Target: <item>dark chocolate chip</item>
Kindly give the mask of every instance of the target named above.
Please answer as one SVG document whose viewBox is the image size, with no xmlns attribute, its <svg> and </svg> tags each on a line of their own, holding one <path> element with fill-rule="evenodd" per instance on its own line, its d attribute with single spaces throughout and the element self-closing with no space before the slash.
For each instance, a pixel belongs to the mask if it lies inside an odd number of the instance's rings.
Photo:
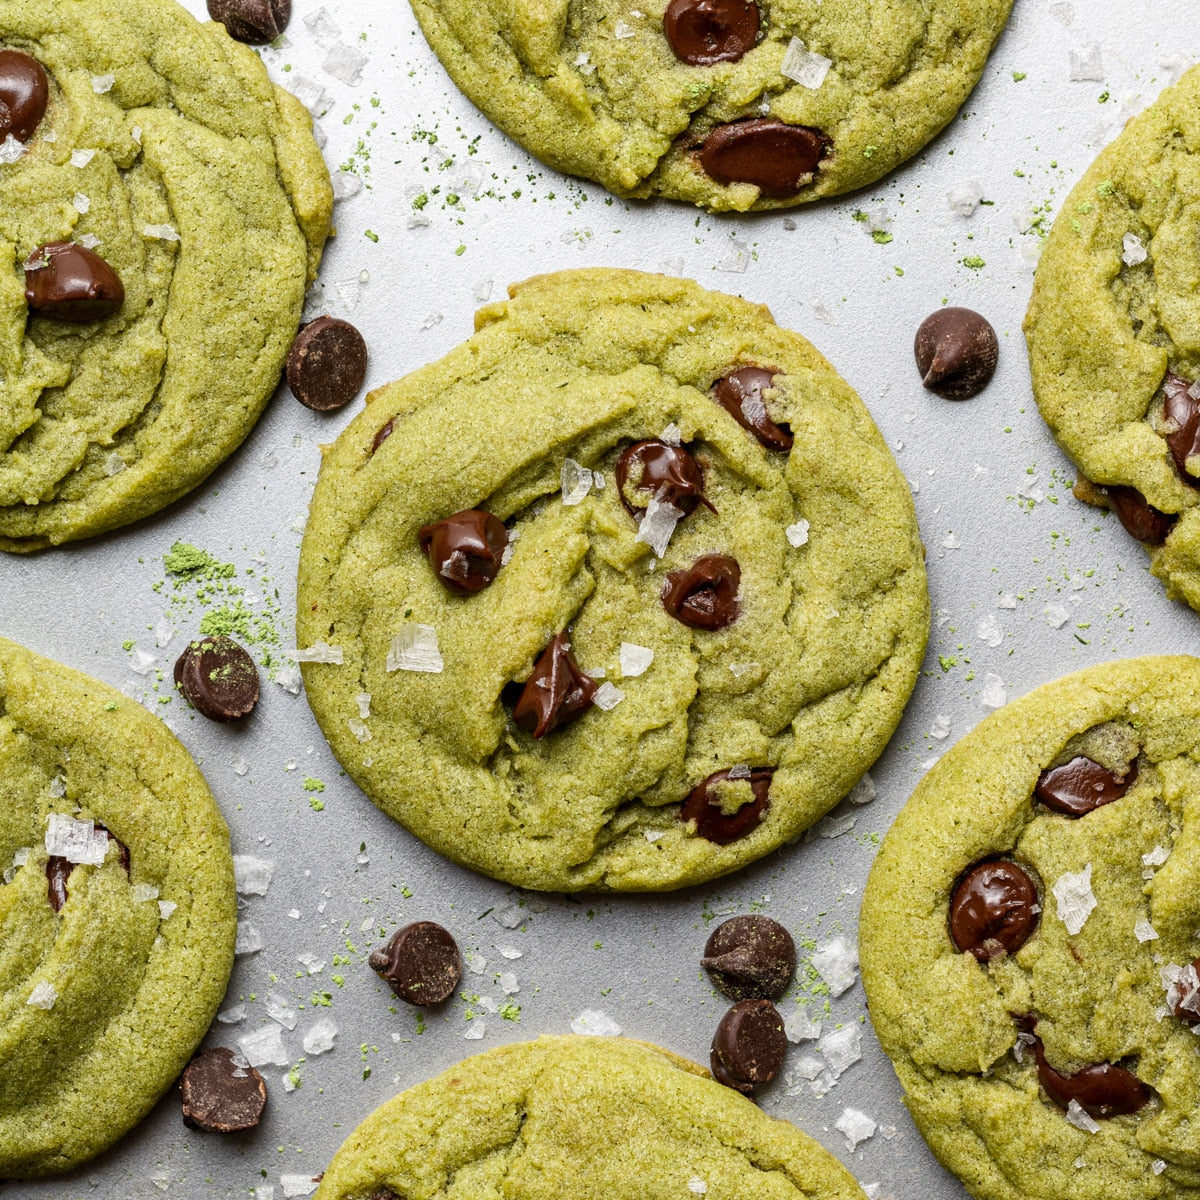
<svg viewBox="0 0 1200 1200">
<path fill-rule="evenodd" d="M 272 41 L 284 31 L 291 17 L 292 0 L 207 0 L 207 9 L 211 18 L 224 24 L 230 36 L 239 41 L 254 45 L 261 45 Z"/>
<path fill-rule="evenodd" d="M 367 964 L 387 982 L 396 996 L 412 1005 L 427 1006 L 439 1004 L 452 996 L 462 974 L 462 962 L 456 942 L 448 931 L 436 923 L 423 921 L 409 924 L 396 931 L 384 947 L 371 952 Z"/>
<path fill-rule="evenodd" d="M 1073 1099 L 1094 1119 L 1131 1114 L 1141 1109 L 1150 1100 L 1150 1090 L 1130 1070 L 1107 1063 L 1095 1064 L 1068 1075 L 1060 1074 L 1047 1064 L 1041 1039 L 1035 1037 L 1034 1044 L 1039 1082 L 1052 1101 L 1065 1110 Z"/>
<path fill-rule="evenodd" d="M 215 721 L 228 722 L 237 720 L 249 714 L 259 699 L 259 679 L 253 659 L 237 642 L 227 636 L 210 636 L 190 643 L 177 660 L 174 670 L 175 683 L 189 703 L 205 716 Z"/>
<path fill-rule="evenodd" d="M 764 196 L 778 199 L 794 197 L 808 183 L 832 144 L 829 138 L 818 130 L 804 126 L 790 125 L 776 118 L 761 117 L 737 121 L 714 128 L 705 139 L 698 152 L 699 161 L 705 172 L 719 184 L 749 183 L 757 187 Z"/>
<path fill-rule="evenodd" d="M 1042 772 L 1036 784 L 1035 794 L 1042 803 L 1056 812 L 1075 817 L 1081 817 L 1101 806 L 1120 799 L 1136 780 L 1138 772 L 1136 759 L 1122 776 L 1117 776 L 1098 763 L 1084 756 L 1076 756 L 1066 763 Z"/>
<path fill-rule="evenodd" d="M 21 143 L 29 142 L 45 113 L 49 97 L 48 78 L 42 65 L 31 56 L 18 50 L 0 49 L 0 143 L 11 136 Z"/>
<path fill-rule="evenodd" d="M 726 845 L 750 833 L 762 822 L 769 807 L 769 790 L 773 768 L 751 768 L 748 776 L 743 773 L 733 776 L 732 768 L 716 772 L 709 776 L 691 792 L 682 804 L 679 815 L 682 821 L 695 821 L 697 835 L 720 845 Z M 723 788 L 718 786 L 727 782 L 731 784 L 748 783 L 752 792 L 749 801 L 726 813 L 722 801 Z"/>
<path fill-rule="evenodd" d="M 712 511 L 717 511 L 703 495 L 703 473 L 694 456 L 683 447 L 670 445 L 659 440 L 643 440 L 630 445 L 618 457 L 614 468 L 619 498 L 627 511 L 639 521 L 645 510 L 645 505 L 634 504 L 635 493 L 643 492 L 663 503 L 671 504 L 686 516 L 702 502 Z"/>
<path fill-rule="evenodd" d="M 395 417 L 388 420 L 385 424 L 378 429 L 372 441 L 370 453 L 372 456 L 394 431 Z"/>
<path fill-rule="evenodd" d="M 1140 541 L 1153 545 L 1161 545 L 1166 539 L 1177 519 L 1177 515 L 1164 513 L 1150 506 L 1142 494 L 1134 488 L 1121 485 L 1104 485 L 1103 490 L 1107 496 L 1110 506 L 1127 532 Z"/>
<path fill-rule="evenodd" d="M 750 999 L 737 1002 L 725 1015 L 717 1028 L 712 1044 L 712 1055 L 736 1083 L 752 1087 L 770 1082 L 782 1066 L 786 1052 L 787 1042 L 781 1016 L 768 999 Z"/>
<path fill-rule="evenodd" d="M 267 1085 L 258 1070 L 248 1065 L 227 1048 L 217 1047 L 202 1052 L 194 1057 L 184 1070 L 180 1082 L 184 1123 L 190 1127 L 208 1132 L 227 1134 L 256 1128 L 267 1101 Z"/>
<path fill-rule="evenodd" d="M 740 567 L 736 560 L 726 555 L 703 555 L 689 568 L 668 572 L 661 591 L 661 601 L 667 613 L 688 627 L 710 631 L 722 630 L 737 620 L 740 610 L 737 595 L 740 582 Z"/>
<path fill-rule="evenodd" d="M 498 518 L 484 510 L 464 510 L 420 529 L 418 535 L 420 547 L 429 560 L 440 583 L 451 592 L 461 596 L 476 593 L 487 587 L 495 578 L 500 568 L 502 555 L 508 543 L 508 531 Z"/>
<path fill-rule="evenodd" d="M 293 394 L 304 406 L 317 411 L 333 411 L 349 403 L 358 393 L 365 377 L 367 364 L 367 347 L 361 333 L 348 322 L 329 316 L 323 316 L 301 327 L 290 349 L 286 366 L 286 379 Z"/>
<path fill-rule="evenodd" d="M 69 860 L 62 856 L 53 855 L 48 857 L 45 868 L 48 881 L 48 896 L 51 907 L 56 912 L 60 911 L 68 899 L 67 883 L 74 866 Z"/>
<path fill-rule="evenodd" d="M 1187 471 L 1187 460 L 1200 454 L 1200 401 L 1191 395 L 1191 389 L 1196 385 L 1169 372 L 1163 384 L 1164 394 L 1164 418 L 1176 428 L 1165 436 L 1177 473 L 1183 482 L 1195 488 L 1200 488 L 1200 477 Z"/>
<path fill-rule="evenodd" d="M 701 963 L 717 990 L 734 1000 L 755 999 L 777 999 L 783 995 L 794 976 L 797 961 L 794 943 L 787 929 L 771 918 L 761 915 L 741 915 L 725 921 L 714 930 L 707 942 Z"/>
<path fill-rule="evenodd" d="M 663 16 L 664 34 L 676 57 L 691 65 L 709 65 L 722 61 L 736 61 L 755 45 L 760 23 L 759 9 L 754 0 L 671 0 Z"/>
<path fill-rule="evenodd" d="M 992 378 L 998 360 L 998 342 L 994 329 L 986 319 L 972 310 L 959 307 L 946 307 L 938 310 L 926 318 L 917 329 L 914 345 L 915 358 L 926 388 L 948 400 L 965 400 L 980 393 Z"/>
<path fill-rule="evenodd" d="M 716 1082 L 746 1095 L 750 1095 L 754 1090 L 754 1084 L 736 1078 L 727 1071 L 714 1048 L 710 1050 L 710 1068 L 712 1076 Z"/>
<path fill-rule="evenodd" d="M 950 902 L 950 934 L 959 951 L 969 951 L 982 963 L 1003 953 L 1013 953 L 1028 940 L 1038 923 L 1038 899 L 1036 887 L 1027 873 L 1014 863 L 1003 859 L 979 863 L 967 872 L 954 888 Z"/>
<path fill-rule="evenodd" d="M 557 634 L 539 657 L 513 709 L 514 722 L 537 738 L 569 723 L 591 707 L 598 685 L 580 669 L 571 651 L 566 631 Z"/>
<path fill-rule="evenodd" d="M 742 427 L 750 432 L 769 450 L 786 452 L 793 446 L 793 436 L 786 426 L 780 426 L 770 418 L 762 393 L 773 386 L 773 379 L 782 372 L 774 368 L 763 368 L 755 366 L 743 366 L 732 371 L 712 385 L 714 398 L 727 410 Z"/>
<path fill-rule="evenodd" d="M 98 321 L 116 313 L 124 303 L 125 291 L 120 278 L 109 264 L 92 250 L 73 242 L 60 242 L 39 246 L 25 262 L 25 298 L 30 311 L 49 318 L 74 323 Z"/>
</svg>

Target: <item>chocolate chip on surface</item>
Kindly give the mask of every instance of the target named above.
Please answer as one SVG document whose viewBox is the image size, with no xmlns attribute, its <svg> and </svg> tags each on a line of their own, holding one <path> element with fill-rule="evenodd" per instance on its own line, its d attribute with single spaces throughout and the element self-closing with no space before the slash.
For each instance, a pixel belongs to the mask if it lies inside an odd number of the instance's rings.
<svg viewBox="0 0 1200 1200">
<path fill-rule="evenodd" d="M 30 311 L 45 317 L 73 323 L 82 323 L 101 320 L 116 313 L 124 304 L 125 290 L 119 276 L 103 258 L 90 249 L 73 242 L 59 242 L 39 246 L 25 262 L 25 298 Z"/>
<path fill-rule="evenodd" d="M 47 858 L 45 870 L 48 882 L 48 898 L 52 909 L 56 912 L 60 911 L 67 901 L 68 895 L 67 884 L 74 865 L 63 856 L 52 855 Z"/>
<path fill-rule="evenodd" d="M 728 1072 L 721 1061 L 714 1047 L 710 1052 L 710 1070 L 713 1077 L 716 1082 L 748 1096 L 754 1092 L 754 1084 L 737 1078 Z"/>
<path fill-rule="evenodd" d="M 770 1082 L 782 1066 L 786 1052 L 787 1042 L 781 1016 L 770 1001 L 765 999 L 748 999 L 737 1002 L 722 1018 L 712 1042 L 712 1054 L 727 1074 L 738 1083 L 752 1087 Z"/>
<path fill-rule="evenodd" d="M 262 1075 L 227 1048 L 219 1047 L 201 1052 L 189 1062 L 180 1080 L 183 1120 L 189 1127 L 216 1133 L 240 1132 L 256 1127 L 266 1106 L 267 1088 Z"/>
<path fill-rule="evenodd" d="M 808 183 L 831 145 L 830 140 L 818 130 L 803 126 L 789 125 L 776 118 L 762 117 L 737 121 L 716 127 L 707 135 L 698 152 L 699 162 L 706 173 L 717 182 L 723 184 L 748 183 L 757 187 L 764 196 L 777 199 L 792 198 Z"/>
<path fill-rule="evenodd" d="M 663 17 L 664 34 L 676 57 L 691 65 L 709 65 L 722 61 L 736 61 L 754 46 L 760 25 L 759 9 L 754 0 L 670 0 Z"/>
<path fill-rule="evenodd" d="M 769 917 L 753 914 L 733 917 L 719 925 L 708 939 L 701 963 L 715 987 L 725 995 L 735 1000 L 756 999 L 776 1000 L 783 995 L 794 976 L 797 961 L 794 942 L 788 930 Z"/>
<path fill-rule="evenodd" d="M 452 995 L 462 975 L 462 961 L 456 942 L 448 931 L 434 922 L 422 921 L 409 924 L 396 931 L 384 947 L 372 951 L 367 962 L 387 983 L 396 996 L 412 1005 L 427 1006 L 439 1004 Z"/>
<path fill-rule="evenodd" d="M 0 143 L 10 136 L 22 143 L 28 142 L 44 116 L 48 104 L 49 90 L 48 78 L 42 65 L 31 56 L 19 50 L 3 49 L 0 53 Z"/>
<path fill-rule="evenodd" d="M 763 398 L 763 392 L 772 387 L 774 378 L 783 373 L 776 369 L 753 366 L 743 366 L 731 371 L 713 384 L 712 395 L 734 418 L 742 427 L 753 434 L 766 449 L 785 452 L 791 449 L 794 439 L 790 431 L 774 422 L 770 416 Z"/>
<path fill-rule="evenodd" d="M 773 768 L 751 768 L 747 773 L 731 774 L 739 768 L 729 768 L 710 775 L 690 793 L 681 806 L 679 816 L 685 822 L 694 821 L 698 835 L 716 844 L 726 845 L 752 832 L 763 820 L 769 808 L 769 791 Z"/>
<path fill-rule="evenodd" d="M 1101 806 L 1121 798 L 1136 780 L 1138 772 L 1136 760 L 1132 763 L 1124 776 L 1117 776 L 1098 763 L 1084 756 L 1077 756 L 1057 767 L 1043 770 L 1034 789 L 1038 800 L 1054 811 L 1076 817 L 1081 817 Z"/>
<path fill-rule="evenodd" d="M 249 653 L 230 637 L 210 636 L 191 642 L 179 657 L 174 668 L 174 680 L 188 702 L 203 715 L 213 720 L 227 722 L 238 720 L 251 712 L 259 698 L 259 681 L 256 667 Z"/>
<path fill-rule="evenodd" d="M 272 41 L 280 35 L 286 28 L 291 16 L 292 0 L 207 0 L 207 7 L 210 18 L 223 24 L 233 39 L 252 45 L 261 45 Z"/>
<path fill-rule="evenodd" d="M 1174 430 L 1164 434 L 1178 475 L 1183 482 L 1195 488 L 1200 488 L 1200 477 L 1189 472 L 1187 468 L 1188 459 L 1200 455 L 1200 400 L 1192 395 L 1193 387 L 1200 392 L 1200 387 L 1170 372 L 1163 383 L 1164 395 L 1163 417 Z"/>
<path fill-rule="evenodd" d="M 333 411 L 349 403 L 358 393 L 365 377 L 367 364 L 367 347 L 361 333 L 348 322 L 329 316 L 322 316 L 302 327 L 290 349 L 286 366 L 286 378 L 293 395 L 308 408 L 318 411 Z"/>
<path fill-rule="evenodd" d="M 1130 1114 L 1139 1110 L 1150 1100 L 1150 1090 L 1130 1070 L 1108 1063 L 1095 1064 L 1068 1075 L 1057 1072 L 1047 1063 L 1041 1039 L 1035 1037 L 1034 1045 L 1039 1083 L 1053 1102 L 1065 1110 L 1073 1099 L 1093 1118 L 1098 1119 Z"/>
<path fill-rule="evenodd" d="M 716 631 L 727 627 L 737 620 L 740 610 L 737 596 L 740 583 L 740 568 L 738 562 L 730 556 L 715 554 L 702 556 L 689 568 L 668 572 L 661 591 L 661 601 L 667 613 L 688 627 L 709 631 Z"/>
<path fill-rule="evenodd" d="M 1177 519 L 1177 515 L 1164 513 L 1152 507 L 1137 489 L 1122 485 L 1103 485 L 1103 491 L 1108 500 L 1110 508 L 1114 511 L 1125 530 L 1138 540 L 1153 545 L 1161 545 L 1166 539 Z"/>
<path fill-rule="evenodd" d="M 687 516 L 702 502 L 712 511 L 716 511 L 703 494 L 703 474 L 697 461 L 687 449 L 657 440 L 645 440 L 634 443 L 621 452 L 615 464 L 615 476 L 619 497 L 626 510 L 638 520 L 643 515 L 646 505 L 636 503 L 638 493 L 645 493 L 646 503 L 651 498 L 670 504 Z"/>
<path fill-rule="evenodd" d="M 986 319 L 972 310 L 960 307 L 945 307 L 931 314 L 919 325 L 914 342 L 914 353 L 925 387 L 945 399 L 964 400 L 973 397 L 984 389 L 994 374 L 998 359 L 998 342 L 994 329 Z"/>
<path fill-rule="evenodd" d="M 977 864 L 962 877 L 952 892 L 949 911 L 950 934 L 958 950 L 971 953 L 982 963 L 1003 953 L 1013 953 L 1028 940 L 1038 923 L 1038 895 L 1033 881 L 1021 867 L 1007 860 L 994 860 Z"/>
<path fill-rule="evenodd" d="M 556 635 L 539 657 L 513 709 L 513 721 L 537 739 L 575 719 L 592 706 L 598 685 L 580 669 L 571 651 L 567 633 L 563 631 Z"/>
<path fill-rule="evenodd" d="M 474 594 L 486 588 L 495 578 L 500 568 L 503 553 L 508 543 L 508 532 L 503 523 L 492 514 L 482 510 L 463 510 L 434 523 L 422 527 L 418 533 L 419 545 L 429 560 L 440 583 L 450 591 L 459 595 Z"/>
</svg>

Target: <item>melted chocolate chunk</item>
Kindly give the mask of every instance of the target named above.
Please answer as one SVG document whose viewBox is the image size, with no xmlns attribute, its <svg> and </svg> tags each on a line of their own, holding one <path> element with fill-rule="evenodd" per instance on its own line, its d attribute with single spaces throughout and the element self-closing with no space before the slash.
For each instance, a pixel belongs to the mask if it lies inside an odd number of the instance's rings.
<svg viewBox="0 0 1200 1200">
<path fill-rule="evenodd" d="M 751 768 L 748 775 L 731 776 L 732 768 L 716 772 L 709 776 L 691 792 L 682 804 L 679 815 L 682 821 L 695 821 L 697 835 L 720 845 L 728 844 L 752 832 L 763 820 L 769 808 L 769 788 L 774 768 Z M 744 782 L 750 785 L 752 799 L 727 814 L 722 807 L 721 790 L 718 785 L 727 782 L 733 783 Z"/>
<path fill-rule="evenodd" d="M 218 1047 L 201 1052 L 189 1062 L 180 1080 L 183 1121 L 189 1127 L 205 1131 L 225 1134 L 253 1129 L 259 1122 L 267 1101 L 267 1088 L 261 1073 L 227 1048 Z"/>
<path fill-rule="evenodd" d="M 672 50 L 680 60 L 691 65 L 709 65 L 722 61 L 736 61 L 754 46 L 760 25 L 759 9 L 754 0 L 671 0 L 664 14 L 663 23 L 664 33 Z"/>
<path fill-rule="evenodd" d="M 718 1081 L 746 1092 L 773 1079 L 783 1064 L 787 1045 L 782 1018 L 771 1002 L 765 999 L 746 999 L 738 1002 L 725 1014 L 717 1028 L 711 1047 L 712 1061 L 720 1066 L 732 1082 L 718 1076 Z"/>
<path fill-rule="evenodd" d="M 657 440 L 645 440 L 630 445 L 617 457 L 615 475 L 619 496 L 624 508 L 639 521 L 646 507 L 633 504 L 630 492 L 643 492 L 663 503 L 669 503 L 687 516 L 701 502 L 713 512 L 717 511 L 703 495 L 703 474 L 697 461 L 688 450 Z"/>
<path fill-rule="evenodd" d="M 74 323 L 98 321 L 116 313 L 124 304 L 125 292 L 122 282 L 111 266 L 95 252 L 73 242 L 59 242 L 44 245 L 36 249 L 25 263 L 25 298 L 30 311 L 49 318 Z"/>
<path fill-rule="evenodd" d="M 537 739 L 575 719 L 592 706 L 598 685 L 580 669 L 571 651 L 566 631 L 557 634 L 539 657 L 513 709 L 513 721 Z"/>
<path fill-rule="evenodd" d="M 765 197 L 780 199 L 794 197 L 808 183 L 832 144 L 828 137 L 816 129 L 787 124 L 777 118 L 758 117 L 718 126 L 707 135 L 698 152 L 699 162 L 706 173 L 719 184 L 749 183 L 757 187 Z"/>
<path fill-rule="evenodd" d="M 669 572 L 662 588 L 661 600 L 667 613 L 688 627 L 710 631 L 722 630 L 737 620 L 740 610 L 737 595 L 740 579 L 740 566 L 731 556 L 713 554 L 702 556 L 689 568 Z"/>
<path fill-rule="evenodd" d="M 69 877 L 75 865 L 62 856 L 53 855 L 48 857 L 45 869 L 48 881 L 48 898 L 52 909 L 56 912 L 60 911 L 67 901 L 68 895 L 67 885 Z"/>
<path fill-rule="evenodd" d="M 440 583 L 451 592 L 461 596 L 476 593 L 487 587 L 495 578 L 500 568 L 503 553 L 508 543 L 508 531 L 497 517 L 482 510 L 464 510 L 420 529 L 418 535 L 420 547 L 429 560 Z"/>
<path fill-rule="evenodd" d="M 293 394 L 304 406 L 317 411 L 333 411 L 346 405 L 357 395 L 365 377 L 367 365 L 367 347 L 361 333 L 348 322 L 328 316 L 322 316 L 302 327 L 290 348 L 286 366 L 286 379 Z"/>
<path fill-rule="evenodd" d="M 388 420 L 385 424 L 378 429 L 372 441 L 370 453 L 372 456 L 394 431 L 395 417 Z"/>
<path fill-rule="evenodd" d="M 0 143 L 11 136 L 21 143 L 28 143 L 45 114 L 49 97 L 48 78 L 44 69 L 38 61 L 26 53 L 11 49 L 2 49 L 0 53 Z"/>
<path fill-rule="evenodd" d="M 1132 763 L 1123 777 L 1116 776 L 1098 763 L 1084 756 L 1077 756 L 1065 764 L 1045 770 L 1040 775 L 1035 788 L 1037 799 L 1056 812 L 1075 817 L 1081 817 L 1099 807 L 1121 798 L 1136 780 L 1138 772 L 1136 761 Z"/>
<path fill-rule="evenodd" d="M 921 323 L 915 337 L 914 352 L 925 388 L 946 399 L 961 400 L 973 397 L 984 389 L 994 374 L 998 357 L 998 341 L 992 325 L 978 313 L 962 307 L 947 307 L 934 312 Z"/>
<path fill-rule="evenodd" d="M 456 942 L 448 931 L 436 923 L 423 921 L 409 924 L 398 930 L 383 948 L 372 951 L 367 964 L 384 979 L 397 997 L 412 1005 L 427 1006 L 439 1004 L 452 996 L 462 974 L 462 962 Z"/>
<path fill-rule="evenodd" d="M 1200 401 L 1192 397 L 1189 390 L 1195 385 L 1169 372 L 1163 384 L 1165 397 L 1163 416 L 1177 429 L 1165 436 L 1177 473 L 1182 481 L 1194 488 L 1200 488 L 1200 477 L 1187 471 L 1187 460 L 1200 454 Z"/>
<path fill-rule="evenodd" d="M 743 915 L 726 920 L 714 930 L 707 942 L 701 964 L 718 990 L 734 1000 L 757 999 L 777 999 L 783 995 L 794 976 L 796 965 L 795 945 L 787 929 L 769 917 L 758 915 Z"/>
<path fill-rule="evenodd" d="M 232 722 L 249 714 L 259 699 L 259 680 L 254 662 L 248 652 L 232 639 L 224 636 L 210 636 L 190 643 L 177 660 L 174 670 L 175 683 L 189 703 L 206 717 L 219 722 Z"/>
<path fill-rule="evenodd" d="M 1111 507 L 1126 530 L 1138 540 L 1153 545 L 1161 545 L 1166 539 L 1177 519 L 1177 515 L 1163 513 L 1149 505 L 1140 492 L 1133 488 L 1121 485 L 1104 485 L 1103 489 L 1108 498 Z"/>
<path fill-rule="evenodd" d="M 775 423 L 771 418 L 762 397 L 763 391 L 771 387 L 773 379 L 783 373 L 774 368 L 763 368 L 755 366 L 745 366 L 733 370 L 713 385 L 713 396 L 734 418 L 742 427 L 754 435 L 766 449 L 785 452 L 791 449 L 794 438 L 788 429 Z"/>
<path fill-rule="evenodd" d="M 1028 874 L 1014 863 L 1002 859 L 977 864 L 960 879 L 952 894 L 950 904 L 950 934 L 959 951 L 969 951 L 982 963 L 1004 952 L 1013 953 L 1029 939 L 1038 923 L 1037 890 Z"/>
<path fill-rule="evenodd" d="M 207 9 L 211 18 L 224 24 L 231 37 L 246 44 L 259 45 L 274 41 L 285 29 L 291 17 L 292 0 L 207 0 Z"/>
<path fill-rule="evenodd" d="M 1047 1064 L 1041 1039 L 1035 1037 L 1034 1044 L 1039 1082 L 1052 1101 L 1065 1110 L 1073 1099 L 1094 1119 L 1131 1114 L 1141 1109 L 1150 1100 L 1150 1091 L 1132 1072 L 1109 1063 L 1095 1064 L 1068 1075 L 1060 1074 Z"/>
</svg>

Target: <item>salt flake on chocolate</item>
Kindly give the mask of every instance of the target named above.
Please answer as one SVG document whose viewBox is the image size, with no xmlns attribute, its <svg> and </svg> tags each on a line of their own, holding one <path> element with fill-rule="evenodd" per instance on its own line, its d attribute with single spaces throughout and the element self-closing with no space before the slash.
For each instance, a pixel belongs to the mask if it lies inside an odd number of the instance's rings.
<svg viewBox="0 0 1200 1200">
<path fill-rule="evenodd" d="M 102 830 L 96 830 L 91 820 L 77 820 L 64 814 L 51 813 L 48 818 L 44 842 L 47 855 L 65 858 L 71 864 L 101 865 L 104 861 L 108 844 L 108 834 Z"/>
<path fill-rule="evenodd" d="M 652 497 L 645 509 L 636 540 L 648 544 L 656 556 L 661 559 L 665 553 L 677 524 L 684 515 L 681 510 L 666 502 L 659 501 L 656 497 Z"/>
<path fill-rule="evenodd" d="M 432 626 L 417 623 L 408 624 L 392 638 L 386 661 L 387 672 L 399 670 L 423 673 L 442 673 L 444 665 L 439 649 L 436 629 Z"/>
<path fill-rule="evenodd" d="M 781 66 L 781 73 L 802 86 L 812 90 L 819 89 L 826 77 L 832 64 L 832 60 L 806 48 L 804 42 L 794 36 L 790 41 Z"/>
<path fill-rule="evenodd" d="M 1080 932 L 1097 903 L 1091 887 L 1092 864 L 1088 863 L 1081 872 L 1063 874 L 1051 888 L 1057 904 L 1057 915 L 1066 927 L 1069 934 L 1074 935 Z"/>
</svg>

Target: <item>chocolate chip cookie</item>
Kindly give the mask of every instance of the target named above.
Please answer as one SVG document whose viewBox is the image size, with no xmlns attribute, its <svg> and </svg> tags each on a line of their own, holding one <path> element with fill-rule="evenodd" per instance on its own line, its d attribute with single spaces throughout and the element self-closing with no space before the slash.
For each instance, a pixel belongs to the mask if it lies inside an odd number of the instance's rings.
<svg viewBox="0 0 1200 1200">
<path fill-rule="evenodd" d="M 108 686 L 0 639 L 0 870 L 0 1179 L 26 1178 L 63 1172 L 97 1155 L 142 1119 L 183 1068 L 215 1015 L 231 970 L 236 926 L 236 900 L 228 831 L 203 778 L 185 749 L 155 717 Z"/>
<path fill-rule="evenodd" d="M 789 5 L 766 0 L 659 0 L 651 4 L 592 0 L 411 0 L 424 33 L 456 84 L 496 124 L 550 166 L 595 180 L 619 196 L 668 196 L 718 211 L 786 207 L 864 187 L 915 154 L 950 121 L 973 87 L 1011 9 L 1011 0 L 918 0 L 903 5 L 884 0 L 826 0 L 821 4 Z"/>
<path fill-rule="evenodd" d="M 1165 582 L 1168 594 L 1200 610 L 1200 324 L 1196 317 L 1194 280 L 1200 269 L 1200 245 L 1195 234 L 1200 157 L 1195 148 L 1200 132 L 1200 70 L 1191 70 L 1132 121 L 1091 166 L 1064 202 L 1041 257 L 1025 325 L 1035 396 L 1043 417 L 1081 474 L 1075 490 L 1079 499 L 1111 509 L 1128 532 L 1147 547 L 1153 573 Z"/>
<path fill-rule="evenodd" d="M 833 1200 L 863 1200 L 863 1193 L 849 1172 L 829 1153 L 789 1123 L 765 1115 L 751 1101 L 711 1081 L 700 1067 L 657 1047 L 623 1038 L 577 1036 L 548 1036 L 496 1049 L 463 1061 L 441 1075 L 408 1089 L 375 1111 L 347 1139 L 326 1170 L 314 1200 L 392 1200 L 452 1194 L 518 1196 L 529 1199 L 571 1196 L 576 1200 L 665 1200 L 695 1195 Z"/>
<path fill-rule="evenodd" d="M 865 889 L 860 929 L 862 976 L 876 1033 L 897 1070 L 913 1119 L 938 1158 L 983 1200 L 1097 1200 L 1192 1197 L 1200 1186 L 1200 1140 L 1194 1116 L 1200 1089 L 1200 977 L 1195 973 L 1200 906 L 1196 800 L 1200 787 L 1200 658 L 1163 657 L 1126 660 L 1089 668 L 1036 690 L 989 717 L 944 756 L 922 781 L 886 837 Z"/>
<path fill-rule="evenodd" d="M 173 0 L 0 0 L 0 380 L 0 550 L 26 551 L 101 533 L 153 513 L 194 488 L 242 442 L 274 391 L 329 227 L 333 193 L 307 114 L 298 101 L 271 83 L 258 57 L 215 24 L 201 25 Z"/>
<path fill-rule="evenodd" d="M 340 762 L 373 801 L 441 853 L 491 876 L 542 890 L 661 890 L 701 882 L 749 863 L 793 838 L 842 798 L 885 746 L 915 681 L 927 635 L 928 604 L 920 543 L 908 487 L 860 400 L 806 340 L 777 326 L 765 308 L 663 276 L 596 268 L 534 278 L 477 314 L 477 334 L 443 359 L 378 392 L 324 458 L 301 551 L 297 633 L 309 701 Z"/>
</svg>

